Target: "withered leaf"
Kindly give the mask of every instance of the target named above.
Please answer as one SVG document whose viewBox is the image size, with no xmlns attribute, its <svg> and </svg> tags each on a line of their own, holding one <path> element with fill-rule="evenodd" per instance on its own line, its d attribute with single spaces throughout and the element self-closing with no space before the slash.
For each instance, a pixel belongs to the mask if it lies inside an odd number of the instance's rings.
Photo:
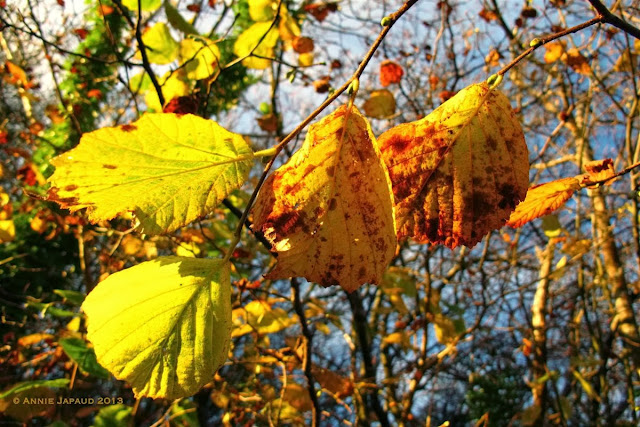
<svg viewBox="0 0 640 427">
<path fill-rule="evenodd" d="M 519 201 L 524 198 L 528 185 L 528 152 L 521 127 L 506 97 L 496 89 L 490 89 L 486 83 L 472 85 L 461 91 L 426 117 L 416 122 L 402 124 L 384 133 L 379 140 L 379 145 L 391 179 L 395 198 L 398 238 L 411 237 L 417 241 L 444 244 L 451 248 L 461 245 L 472 247 L 487 233 L 502 226 Z"/>
<path fill-rule="evenodd" d="M 355 107 L 342 106 L 309 129 L 303 146 L 291 159 L 268 178 L 262 188 L 254 209 L 255 226 L 273 243 L 273 250 L 278 253 L 278 265 L 266 277 L 273 279 L 301 276 L 326 286 L 338 285 L 351 292 L 364 283 L 379 283 L 383 273 L 395 252 L 396 242 L 390 183 L 369 124 Z"/>
</svg>

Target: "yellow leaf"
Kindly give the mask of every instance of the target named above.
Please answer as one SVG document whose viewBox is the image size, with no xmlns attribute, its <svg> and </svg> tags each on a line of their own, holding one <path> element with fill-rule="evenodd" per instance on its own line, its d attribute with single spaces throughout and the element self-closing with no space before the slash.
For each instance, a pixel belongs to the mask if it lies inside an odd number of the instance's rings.
<svg viewBox="0 0 640 427">
<path fill-rule="evenodd" d="M 152 12 L 159 8 L 162 3 L 162 0 L 141 0 L 141 7 L 142 11 L 148 12 Z M 122 0 L 122 4 L 126 7 L 132 11 L 137 12 L 138 10 L 138 0 Z"/>
<path fill-rule="evenodd" d="M 172 62 L 178 57 L 179 45 L 173 38 L 170 33 L 169 29 L 166 24 L 159 22 L 145 32 L 142 36 L 142 40 L 146 48 L 146 52 L 149 62 L 156 64 L 167 64 Z M 141 54 L 137 51 L 136 58 L 141 59 Z"/>
<path fill-rule="evenodd" d="M 233 51 L 235 55 L 242 58 L 251 53 L 263 58 L 252 56 L 245 58 L 242 62 L 247 68 L 258 69 L 264 69 L 268 67 L 272 60 L 266 58 L 271 58 L 274 54 L 273 50 L 277 42 L 279 35 L 277 28 L 271 28 L 271 22 L 258 22 L 240 34 L 234 45 Z"/>
<path fill-rule="evenodd" d="M 112 275 L 98 285 L 87 297 L 82 307 L 88 318 L 88 338 L 93 344 L 98 361 L 117 378 L 128 382 L 137 397 L 165 398 L 171 400 L 192 395 L 211 380 L 216 371 L 227 358 L 231 325 L 231 297 L 229 265 L 221 260 L 183 258 L 170 256 L 149 261 Z"/>
<path fill-rule="evenodd" d="M 396 110 L 396 103 L 394 95 L 387 89 L 373 91 L 370 96 L 365 102 L 363 106 L 363 109 L 366 115 L 373 118 L 383 119 L 393 115 Z"/>
<path fill-rule="evenodd" d="M 507 221 L 507 225 L 515 228 L 519 227 L 532 220 L 548 214 L 554 211 L 563 205 L 569 199 L 573 196 L 574 192 L 580 188 L 580 184 L 577 178 L 572 177 L 557 180 L 546 183 L 533 186 L 528 190 L 525 200 L 518 205 Z"/>
<path fill-rule="evenodd" d="M 461 245 L 472 247 L 490 231 L 502 227 L 517 203 L 524 198 L 529 180 L 528 152 L 521 126 L 506 97 L 496 89 L 490 89 L 486 83 L 469 86 L 455 95 L 426 117 L 416 122 L 402 124 L 384 133 L 378 140 L 393 186 L 399 238 L 410 237 L 417 241 L 444 244 L 451 248 Z"/>
<path fill-rule="evenodd" d="M 281 39 L 286 42 L 293 42 L 294 39 L 300 36 L 301 32 L 300 28 L 296 22 L 289 14 L 286 9 L 283 8 L 280 13 L 280 19 L 278 27 L 279 34 Z"/>
<path fill-rule="evenodd" d="M 165 99 L 165 103 L 167 103 L 172 99 L 176 97 L 188 95 L 190 91 L 188 84 L 182 79 L 180 74 L 175 72 L 167 72 L 160 80 L 159 82 L 162 88 L 162 92 Z M 158 95 L 155 89 L 151 84 L 146 88 L 145 99 L 148 109 L 160 112 L 163 110 L 163 105 L 161 105 Z"/>
<path fill-rule="evenodd" d="M 272 307 L 270 303 L 266 301 L 256 301 L 249 302 L 243 309 L 244 313 L 240 314 L 244 317 L 247 325 L 251 326 L 251 331 L 255 331 L 261 334 L 277 333 L 297 323 L 297 315 L 290 316 L 284 309 L 276 307 Z"/>
<path fill-rule="evenodd" d="M 396 242 L 389 178 L 382 162 L 369 124 L 355 107 L 342 106 L 309 129 L 303 146 L 290 160 L 267 179 L 259 195 L 254 211 L 255 227 L 261 230 L 273 244 L 273 250 L 278 253 L 278 265 L 266 277 L 273 279 L 295 277 L 303 277 L 326 286 L 339 285 L 350 292 L 365 283 L 379 283 L 388 264 L 394 255 Z"/>
<path fill-rule="evenodd" d="M 278 1 L 276 0 L 248 0 L 249 14 L 252 20 L 257 22 L 272 21 L 275 16 L 275 13 L 277 9 Z"/>
<path fill-rule="evenodd" d="M 561 58 L 565 50 L 565 46 L 564 42 L 560 41 L 554 41 L 544 45 L 546 50 L 544 57 L 545 63 L 551 63 L 556 61 Z"/>
<path fill-rule="evenodd" d="M 454 342 L 458 335 L 454 321 L 450 318 L 442 314 L 436 314 L 433 321 L 435 333 L 437 341 L 441 344 L 448 344 Z"/>
<path fill-rule="evenodd" d="M 314 59 L 315 58 L 314 54 L 310 52 L 311 53 L 307 53 L 299 54 L 298 59 L 298 65 L 302 67 L 308 67 L 312 65 L 313 65 Z"/>
<path fill-rule="evenodd" d="M 241 135 L 229 132 L 214 122 L 193 115 L 147 114 L 133 124 L 99 130 L 84 134 L 79 145 L 72 150 L 51 160 L 56 169 L 50 180 L 49 199 L 73 211 L 86 208 L 90 220 L 94 222 L 109 219 L 128 211 L 134 212 L 144 233 L 153 234 L 172 231 L 212 211 L 229 192 L 241 186 L 247 177 L 253 161 L 253 153 Z"/>
<path fill-rule="evenodd" d="M 391 344 L 395 344 L 405 348 L 409 348 L 411 346 L 410 339 L 407 333 L 403 331 L 395 332 L 388 335 L 383 338 L 382 342 L 387 345 Z"/>
<path fill-rule="evenodd" d="M 15 225 L 12 219 L 7 220 L 0 220 L 0 243 L 5 243 L 10 242 L 14 240 L 16 235 Z"/>
<path fill-rule="evenodd" d="M 219 69 L 219 65 L 220 51 L 214 42 L 204 38 L 199 37 L 197 38 L 186 38 L 180 44 L 180 64 L 184 64 L 187 78 L 198 80 L 207 78 L 217 73 Z"/>
</svg>

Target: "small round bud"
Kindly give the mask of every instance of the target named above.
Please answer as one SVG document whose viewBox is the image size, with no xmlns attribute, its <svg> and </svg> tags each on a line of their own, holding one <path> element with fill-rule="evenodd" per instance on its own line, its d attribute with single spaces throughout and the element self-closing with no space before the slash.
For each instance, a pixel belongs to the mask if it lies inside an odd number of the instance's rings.
<svg viewBox="0 0 640 427">
<path fill-rule="evenodd" d="M 388 16 L 385 16 L 381 21 L 381 26 L 385 27 L 390 25 L 392 22 L 392 18 Z"/>
<path fill-rule="evenodd" d="M 541 40 L 537 38 L 534 38 L 530 43 L 530 47 L 536 47 L 541 44 Z"/>
</svg>

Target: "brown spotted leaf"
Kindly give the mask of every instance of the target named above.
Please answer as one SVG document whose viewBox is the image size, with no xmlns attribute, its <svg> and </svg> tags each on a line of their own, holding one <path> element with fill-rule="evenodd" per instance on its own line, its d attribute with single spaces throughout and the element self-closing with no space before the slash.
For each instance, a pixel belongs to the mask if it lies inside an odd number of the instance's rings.
<svg viewBox="0 0 640 427">
<path fill-rule="evenodd" d="M 508 220 L 507 225 L 516 228 L 521 226 L 535 219 L 548 214 L 554 211 L 563 205 L 566 201 L 572 197 L 575 191 L 581 188 L 579 179 L 573 177 L 556 180 L 546 183 L 533 186 L 528 190 L 525 200 L 519 204 Z"/>
<path fill-rule="evenodd" d="M 338 285 L 351 292 L 364 283 L 379 283 L 387 265 L 394 255 L 396 242 L 390 183 L 368 122 L 355 107 L 342 106 L 309 129 L 303 146 L 290 160 L 267 179 L 259 195 L 254 211 L 255 226 L 273 243 L 273 249 L 278 255 L 278 264 L 267 277 L 273 279 L 293 277 L 302 277 L 326 286 Z"/>
<path fill-rule="evenodd" d="M 461 245 L 472 247 L 487 233 L 502 226 L 519 201 L 524 198 L 528 185 L 528 152 L 521 127 L 506 97 L 495 89 L 491 90 L 486 83 L 472 85 L 461 91 L 426 117 L 418 121 L 400 125 L 384 133 L 379 139 L 379 145 L 391 178 L 395 200 L 398 238 L 410 237 L 417 241 L 444 244 L 451 248 Z"/>
<path fill-rule="evenodd" d="M 172 231 L 212 211 L 226 195 L 243 184 L 253 163 L 253 153 L 242 137 L 228 131 L 212 121 L 188 114 L 187 115 L 166 114 L 148 114 L 132 124 L 102 129 L 84 134 L 78 147 L 51 160 L 57 171 L 49 179 L 51 186 L 48 198 L 73 211 L 87 207 L 88 218 L 93 222 L 110 219 L 125 212 L 133 212 L 140 222 L 142 233 L 153 234 Z"/>
</svg>

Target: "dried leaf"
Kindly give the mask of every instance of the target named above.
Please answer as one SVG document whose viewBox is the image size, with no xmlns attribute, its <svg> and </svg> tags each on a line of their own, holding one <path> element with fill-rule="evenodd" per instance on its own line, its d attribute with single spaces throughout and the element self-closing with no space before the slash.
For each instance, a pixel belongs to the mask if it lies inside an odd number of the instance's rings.
<svg viewBox="0 0 640 427">
<path fill-rule="evenodd" d="M 493 11 L 483 8 L 478 14 L 481 18 L 487 22 L 493 21 L 494 20 L 498 20 L 498 15 Z"/>
<path fill-rule="evenodd" d="M 583 184 L 587 185 L 594 182 L 603 181 L 608 179 L 610 180 L 605 183 L 609 185 L 613 183 L 616 179 L 610 179 L 615 175 L 615 171 L 613 167 L 613 163 L 612 159 L 608 158 L 607 159 L 599 160 L 592 161 L 585 164 L 584 168 L 588 175 L 583 179 Z"/>
<path fill-rule="evenodd" d="M 583 75 L 591 75 L 591 68 L 586 58 L 582 55 L 578 49 L 572 48 L 562 55 L 562 59 L 576 72 Z"/>
<path fill-rule="evenodd" d="M 274 244 L 274 251 L 278 253 L 278 265 L 266 277 L 273 279 L 293 277 L 303 277 L 326 286 L 339 285 L 351 292 L 364 283 L 379 283 L 385 268 L 395 253 L 396 241 L 389 179 L 378 152 L 370 126 L 355 107 L 343 106 L 310 128 L 302 148 L 292 156 L 290 160 L 267 179 L 259 195 L 254 211 L 255 226 Z"/>
<path fill-rule="evenodd" d="M 400 125 L 384 133 L 378 141 L 392 181 L 399 238 L 411 237 L 417 241 L 444 244 L 452 248 L 461 245 L 472 247 L 487 233 L 502 226 L 519 201 L 524 198 L 528 184 L 528 152 L 520 124 L 506 97 L 498 91 L 489 89 L 486 83 L 471 86 L 461 91 L 426 117 L 418 121 Z"/>
<path fill-rule="evenodd" d="M 293 39 L 292 44 L 294 51 L 300 54 L 303 54 L 311 52 L 314 50 L 314 42 L 312 38 L 306 37 L 297 37 Z"/>
<path fill-rule="evenodd" d="M 580 189 L 580 183 L 578 179 L 573 177 L 556 180 L 546 183 L 533 186 L 528 190 L 525 200 L 518 205 L 507 222 L 507 225 L 516 228 L 521 226 L 535 219 L 550 213 L 562 206 L 565 202 L 571 198 L 576 190 Z"/>
</svg>

